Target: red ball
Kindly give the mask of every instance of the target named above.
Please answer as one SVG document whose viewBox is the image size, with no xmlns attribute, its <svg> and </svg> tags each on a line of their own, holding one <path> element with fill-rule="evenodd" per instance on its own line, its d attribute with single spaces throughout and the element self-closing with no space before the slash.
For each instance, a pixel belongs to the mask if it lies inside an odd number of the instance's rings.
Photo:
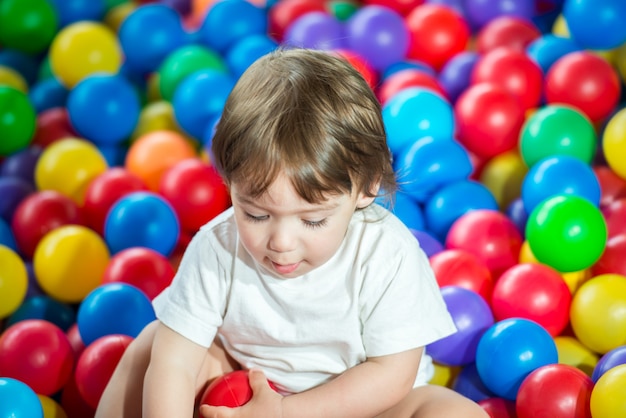
<svg viewBox="0 0 626 418">
<path fill-rule="evenodd" d="M 452 225 L 447 235 L 445 245 L 447 249 L 463 249 L 475 255 L 485 263 L 490 271 L 495 282 L 504 271 L 518 263 L 519 255 L 523 239 L 514 222 L 502 213 L 494 210 L 479 209 L 468 212 L 457 219 Z"/>
<path fill-rule="evenodd" d="M 480 30 L 476 37 L 477 51 L 482 54 L 502 47 L 515 50 L 519 52 L 525 52 L 528 45 L 538 38 L 542 35 L 541 31 L 531 22 L 522 18 L 513 16 L 503 15 L 491 20 Z"/>
<path fill-rule="evenodd" d="M 626 276 L 626 230 L 622 233 L 613 235 L 607 240 L 604 251 L 598 261 L 591 267 L 592 277 L 604 274 L 617 274 Z"/>
<path fill-rule="evenodd" d="M 206 404 L 214 406 L 224 406 L 232 408 L 241 406 L 247 403 L 252 397 L 253 393 L 249 383 L 248 371 L 244 370 L 238 370 L 226 374 L 214 380 L 205 390 L 201 398 L 201 404 Z M 268 382 L 271 388 L 276 391 L 276 388 L 272 382 Z"/>
<path fill-rule="evenodd" d="M 33 319 L 20 321 L 8 327 L 0 337 L 0 376 L 9 377 L 22 381 L 29 386 L 38 394 L 49 396 L 59 391 L 69 381 L 74 365 L 74 352 L 66 334 L 57 326 L 45 320 Z"/>
<path fill-rule="evenodd" d="M 129 336 L 125 335 L 112 334 L 99 338 L 88 345 L 82 353 L 76 365 L 75 376 L 77 388 L 81 396 L 90 407 L 96 408 L 104 390 L 128 345 L 132 342 L 133 338 Z"/>
<path fill-rule="evenodd" d="M 439 286 L 439 287 L 450 286 L 456 286 L 471 290 L 480 295 L 489 305 L 493 288 L 493 282 L 491 274 L 485 262 L 475 255 L 465 250 L 459 249 L 447 249 L 431 256 L 429 260 Z"/>
<path fill-rule="evenodd" d="M 478 83 L 470 86 L 459 96 L 454 106 L 454 112 L 457 123 L 456 131 L 459 142 L 471 152 L 482 158 L 489 158 L 517 148 L 521 128 L 525 121 L 525 108 L 516 96 L 504 88 L 493 83 Z"/>
<path fill-rule="evenodd" d="M 591 378 L 578 368 L 564 364 L 550 364 L 539 368 L 530 373 L 521 383 L 516 400 L 516 411 L 519 418 L 556 417 L 583 418 L 591 418 L 590 399 L 594 384 Z"/>
<path fill-rule="evenodd" d="M 482 55 L 475 64 L 471 77 L 471 84 L 477 84 L 483 82 L 490 82 L 504 88 L 521 101 L 523 109 L 526 110 L 537 107 L 540 103 L 543 87 L 543 73 L 541 69 L 525 52 L 507 48 L 500 48 L 488 52 Z"/>
<path fill-rule="evenodd" d="M 341 49 L 339 50 L 334 50 L 334 53 L 348 61 L 363 77 L 371 88 L 375 90 L 375 87 L 378 83 L 378 74 L 371 66 L 367 61 L 367 60 L 358 54 L 350 50 Z"/>
<path fill-rule="evenodd" d="M 503 273 L 495 283 L 492 296 L 492 310 L 497 321 L 515 317 L 529 319 L 536 322 L 542 326 L 553 336 L 560 335 L 569 322 L 569 316 L 571 301 L 571 293 L 565 281 L 557 271 L 545 265 L 536 263 L 522 263 L 511 267 Z"/>
<path fill-rule="evenodd" d="M 613 236 L 626 233 L 626 197 L 621 197 L 602 208 L 602 213 L 606 222 L 608 237 L 613 237 Z"/>
<path fill-rule="evenodd" d="M 75 358 L 77 360 L 85 349 L 85 345 L 83 341 L 78 328 L 77 323 L 75 323 L 67 329 L 66 334 L 74 352 Z"/>
<path fill-rule="evenodd" d="M 144 247 L 132 247 L 121 251 L 112 256 L 105 270 L 102 281 L 103 284 L 118 282 L 130 284 L 143 291 L 150 300 L 154 299 L 158 294 L 170 284 L 175 274 L 175 271 L 168 258 L 154 250 Z"/>
<path fill-rule="evenodd" d="M 45 234 L 61 226 L 72 224 L 84 224 L 83 217 L 77 204 L 70 198 L 56 191 L 50 190 L 44 190 L 33 193 L 22 200 L 14 212 L 11 225 L 17 245 L 22 255 L 29 259 L 33 257 L 36 247 Z"/>
<path fill-rule="evenodd" d="M 281 42 L 287 28 L 297 19 L 307 13 L 312 12 L 326 12 L 326 4 L 324 0 L 284 0 L 276 2 L 269 10 L 268 15 L 268 34 L 277 41 Z"/>
<path fill-rule="evenodd" d="M 378 96 L 381 103 L 383 105 L 394 95 L 406 88 L 411 87 L 423 87 L 429 89 L 447 99 L 447 95 L 446 93 L 439 83 L 436 77 L 422 70 L 409 68 L 395 72 L 384 79 L 378 91 Z"/>
<path fill-rule="evenodd" d="M 399 13 L 400 15 L 405 16 L 415 8 L 423 4 L 426 0 L 365 0 L 360 4 L 363 6 L 368 5 L 373 5 L 382 6 L 393 10 Z"/>
<path fill-rule="evenodd" d="M 626 198 L 626 180 L 618 176 L 610 167 L 603 165 L 593 165 L 593 170 L 600 184 L 601 190 L 600 207 L 604 208 L 616 200 L 622 198 Z"/>
<path fill-rule="evenodd" d="M 518 418 L 515 410 L 515 402 L 507 399 L 496 397 L 492 397 L 481 400 L 476 403 L 483 408 L 491 418 Z"/>
<path fill-rule="evenodd" d="M 195 232 L 203 225 L 225 210 L 231 205 L 228 191 L 221 177 L 215 168 L 198 159 L 186 159 L 175 164 L 162 175 L 159 185 L 159 192 L 173 207 L 180 221 L 182 229 L 191 232 Z"/>
<path fill-rule="evenodd" d="M 110 209 L 117 200 L 130 193 L 138 191 L 148 191 L 147 187 L 143 181 L 139 177 L 122 167 L 113 167 L 102 173 L 92 180 L 86 190 L 84 199 L 83 212 L 87 225 L 100 234 L 103 235 L 106 217 Z"/>
<path fill-rule="evenodd" d="M 407 56 L 426 63 L 438 71 L 455 55 L 467 49 L 471 32 L 469 26 L 462 16 L 453 9 L 444 5 L 432 4 L 424 4 L 414 8 L 406 17 L 405 21 L 410 33 L 410 44 Z"/>
<path fill-rule="evenodd" d="M 60 139 L 71 137 L 78 137 L 69 120 L 69 116 L 66 107 L 56 107 L 45 110 L 37 116 L 36 127 L 35 133 L 31 145 L 37 145 L 44 148 Z"/>
<path fill-rule="evenodd" d="M 616 108 L 619 102 L 621 91 L 621 83 L 617 72 L 613 66 L 603 58 L 593 53 L 586 51 L 575 51 L 567 54 L 558 59 L 550 68 L 545 77 L 545 95 L 547 104 L 567 104 L 575 107 L 582 111 L 593 122 L 599 122 L 605 120 Z"/>
<path fill-rule="evenodd" d="M 95 413 L 95 409 L 86 403 L 79 391 L 76 382 L 75 376 L 73 373 L 68 382 L 62 390 L 61 395 L 60 404 L 68 418 L 79 418 L 94 417 Z"/>
</svg>

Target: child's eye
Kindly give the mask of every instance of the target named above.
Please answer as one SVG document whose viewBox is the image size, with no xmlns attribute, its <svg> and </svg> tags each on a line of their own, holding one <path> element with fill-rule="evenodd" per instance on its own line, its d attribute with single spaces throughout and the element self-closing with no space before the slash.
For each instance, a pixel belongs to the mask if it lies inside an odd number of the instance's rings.
<svg viewBox="0 0 626 418">
<path fill-rule="evenodd" d="M 252 222 L 262 222 L 268 219 L 270 217 L 267 215 L 256 216 L 249 213 L 245 213 L 247 219 Z"/>
<path fill-rule="evenodd" d="M 326 218 L 316 221 L 307 220 L 303 220 L 303 222 L 306 227 L 314 229 L 324 227 L 327 223 L 327 218 Z"/>
</svg>

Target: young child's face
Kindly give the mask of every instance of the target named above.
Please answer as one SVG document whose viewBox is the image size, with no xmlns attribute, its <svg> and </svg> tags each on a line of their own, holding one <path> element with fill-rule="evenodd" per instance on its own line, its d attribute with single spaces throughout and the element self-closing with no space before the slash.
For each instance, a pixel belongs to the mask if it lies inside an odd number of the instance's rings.
<svg viewBox="0 0 626 418">
<path fill-rule="evenodd" d="M 368 206 L 374 199 L 359 193 L 332 195 L 325 201 L 319 204 L 311 204 L 298 195 L 288 178 L 279 175 L 266 192 L 260 198 L 252 198 L 235 184 L 231 184 L 231 195 L 238 229 L 242 244 L 257 262 L 272 273 L 283 278 L 296 278 L 322 265 L 332 257 L 341 244 L 352 216 L 356 208 Z"/>
</svg>

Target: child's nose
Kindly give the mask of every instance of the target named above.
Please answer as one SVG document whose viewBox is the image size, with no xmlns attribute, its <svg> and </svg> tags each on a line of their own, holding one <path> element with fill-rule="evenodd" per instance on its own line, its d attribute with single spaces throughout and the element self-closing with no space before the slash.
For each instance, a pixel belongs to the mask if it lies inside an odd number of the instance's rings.
<svg viewBox="0 0 626 418">
<path fill-rule="evenodd" d="M 281 252 L 287 252 L 292 251 L 295 247 L 295 243 L 296 241 L 294 235 L 293 228 L 288 225 L 282 223 L 274 226 L 270 237 L 269 246 L 272 251 Z"/>
</svg>

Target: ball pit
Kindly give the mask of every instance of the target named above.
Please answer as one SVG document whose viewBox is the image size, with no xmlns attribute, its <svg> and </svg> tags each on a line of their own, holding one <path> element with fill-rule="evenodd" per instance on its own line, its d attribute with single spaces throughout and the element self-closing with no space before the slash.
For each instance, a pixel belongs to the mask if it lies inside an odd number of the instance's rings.
<svg viewBox="0 0 626 418">
<path fill-rule="evenodd" d="M 390 209 L 407 225 L 425 250 L 453 316 L 485 320 L 472 334 L 459 324 L 460 333 L 429 348 L 435 360 L 464 366 L 436 364 L 434 381 L 477 401 L 493 418 L 532 417 L 546 412 L 561 416 L 567 399 L 570 416 L 604 418 L 626 413 L 623 394 L 625 384 L 623 319 L 626 237 L 623 218 L 626 192 L 624 84 L 626 80 L 626 10 L 622 0 L 366 0 L 360 3 L 320 0 L 130 0 L 65 2 L 60 0 L 3 0 L 0 10 L 0 301 L 0 357 L 21 368 L 18 378 L 0 377 L 0 416 L 82 418 L 92 416 L 99 396 L 126 345 L 153 316 L 150 301 L 169 283 L 195 230 L 230 205 L 227 192 L 211 165 L 209 148 L 213 130 L 231 86 L 254 59 L 284 44 L 323 49 L 344 57 L 362 73 L 379 99 L 402 191 Z M 26 341 L 32 321 L 40 325 L 38 343 L 3 344 L 18 333 Z M 48 352 L 48 369 L 31 372 L 33 352 Z M 85 354 L 74 376 L 50 366 L 76 360 Z M 539 362 L 525 364 L 514 355 L 527 348 Z M 126 330 L 105 327 L 114 323 L 126 323 Z M 486 330 L 489 313 L 496 322 Z M 56 354 L 49 341 L 59 341 Z M 45 375 L 45 384 L 32 378 Z"/>
</svg>

